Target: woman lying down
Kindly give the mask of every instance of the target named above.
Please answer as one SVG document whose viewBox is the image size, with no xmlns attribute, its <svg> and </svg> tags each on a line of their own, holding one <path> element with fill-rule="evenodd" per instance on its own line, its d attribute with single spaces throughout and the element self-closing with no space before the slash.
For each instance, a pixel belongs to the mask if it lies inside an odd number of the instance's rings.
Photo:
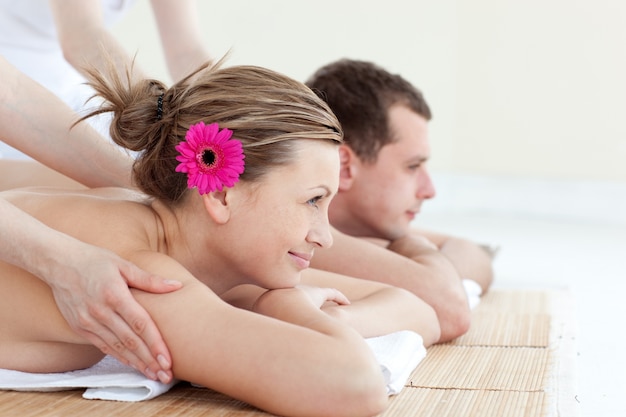
<svg viewBox="0 0 626 417">
<path fill-rule="evenodd" d="M 338 186 L 340 127 L 332 112 L 304 85 L 270 70 L 246 66 L 225 68 L 207 67 L 169 88 L 152 79 L 132 85 L 111 75 L 93 74 L 93 85 L 108 104 L 101 111 L 113 111 L 112 138 L 121 146 L 141 153 L 134 167 L 134 180 L 145 195 L 115 188 L 67 192 L 34 189 L 6 192 L 0 195 L 50 226 L 82 240 L 109 249 L 146 270 L 181 281 L 184 288 L 168 294 L 154 294 L 133 290 L 136 298 L 154 318 L 172 354 L 172 372 L 158 375 L 163 382 L 176 378 L 205 386 L 276 414 L 291 416 L 371 416 L 386 408 L 387 398 L 382 373 L 364 338 L 404 330 L 416 331 L 428 346 L 439 338 L 438 322 L 432 309 L 409 292 L 370 281 L 360 280 L 307 268 L 316 248 L 332 245 L 326 209 Z M 39 279 L 11 265 L 0 262 L 0 368 L 31 372 L 64 372 L 93 366 L 105 354 L 72 331 L 58 310 L 49 287 Z"/>
</svg>

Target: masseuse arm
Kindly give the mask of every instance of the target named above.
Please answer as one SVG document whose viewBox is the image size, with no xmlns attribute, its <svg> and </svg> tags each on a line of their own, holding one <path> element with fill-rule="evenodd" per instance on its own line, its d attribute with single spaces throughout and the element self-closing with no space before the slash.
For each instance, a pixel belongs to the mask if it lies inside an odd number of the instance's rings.
<svg viewBox="0 0 626 417">
<path fill-rule="evenodd" d="M 158 29 L 169 73 L 172 79 L 176 81 L 182 79 L 191 72 L 212 59 L 211 55 L 207 49 L 200 28 L 200 22 L 197 4 L 197 0 L 180 0 L 176 1 L 166 0 L 151 0 L 152 9 Z"/>
<path fill-rule="evenodd" d="M 106 141 L 86 123 L 81 123 L 70 129 L 71 125 L 78 119 L 77 115 L 56 96 L 9 64 L 4 58 L 0 57 L 0 76 L 2 83 L 0 90 L 0 140 L 21 151 L 47 166 L 89 187 L 112 186 L 130 186 L 131 182 L 130 178 L 132 159 Z"/>
<path fill-rule="evenodd" d="M 111 61 L 120 72 L 121 79 L 126 79 L 126 69 L 130 67 L 132 59 L 129 53 L 115 36 L 105 25 L 101 0 L 50 0 L 60 44 L 67 61 L 82 74 L 86 76 L 86 68 L 92 67 L 104 72 L 108 71 Z M 211 59 L 202 39 L 196 7 L 196 0 L 152 0 L 151 4 L 156 21 L 168 68 L 173 81 L 178 81 L 203 64 Z M 147 78 L 146 71 L 134 65 L 132 73 L 133 80 L 141 80 Z"/>
<path fill-rule="evenodd" d="M 156 292 L 166 292 L 179 288 L 179 284 L 167 281 L 139 269 L 108 251 L 85 244 L 49 228 L 0 198 L 0 258 L 25 269 L 36 275 L 51 287 L 60 310 L 72 328 L 96 346 L 121 360 L 153 375 L 160 370 L 169 371 L 170 355 L 155 325 L 147 313 L 131 296 L 128 286 Z M 71 178 L 93 187 L 107 185 L 129 186 L 131 159 L 115 149 L 84 122 L 69 130 L 77 116 L 53 94 L 20 72 L 0 56 L 0 72 L 4 87 L 0 91 L 0 139 Z M 162 367 L 157 361 L 160 354 L 165 360 Z M 124 340 L 129 349 L 118 350 Z"/>
</svg>

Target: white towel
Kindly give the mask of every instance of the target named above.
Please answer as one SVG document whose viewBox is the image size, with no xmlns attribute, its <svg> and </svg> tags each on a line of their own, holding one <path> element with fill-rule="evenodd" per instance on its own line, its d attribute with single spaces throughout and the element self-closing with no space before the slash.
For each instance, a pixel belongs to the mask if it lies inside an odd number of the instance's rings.
<svg viewBox="0 0 626 417">
<path fill-rule="evenodd" d="M 417 333 L 410 331 L 400 331 L 386 335 L 365 339 L 372 350 L 381 367 L 386 383 L 388 395 L 395 395 L 399 393 L 405 385 L 412 372 L 426 355 L 426 350 L 424 346 L 422 337 Z"/>
<path fill-rule="evenodd" d="M 87 388 L 82 397 L 88 399 L 93 399 L 135 402 L 151 399 L 168 391 L 177 381 L 167 384 L 151 380 L 132 368 L 121 363 L 111 356 L 106 356 L 97 364 L 87 369 L 62 373 L 31 373 L 0 369 L 0 389 L 20 391 L 58 391 L 81 388 Z M 412 331 L 402 331 L 387 335 L 365 339 L 377 358 L 386 381 L 388 395 L 398 394 L 404 386 L 410 374 L 424 357 L 426 353 L 421 336 Z"/>
<path fill-rule="evenodd" d="M 480 302 L 480 298 L 482 294 L 482 289 L 480 285 L 476 282 L 470 279 L 463 279 L 462 282 L 467 295 L 470 308 L 472 310 L 477 307 Z"/>
<path fill-rule="evenodd" d="M 82 395 L 87 399 L 96 399 L 134 402 L 151 399 L 168 391 L 177 381 L 167 384 L 151 380 L 132 368 L 121 363 L 111 356 L 106 356 L 97 364 L 87 369 L 62 373 L 29 373 L 10 370 L 0 369 L 0 389 L 20 391 L 58 391 L 81 388 L 88 388 Z"/>
</svg>

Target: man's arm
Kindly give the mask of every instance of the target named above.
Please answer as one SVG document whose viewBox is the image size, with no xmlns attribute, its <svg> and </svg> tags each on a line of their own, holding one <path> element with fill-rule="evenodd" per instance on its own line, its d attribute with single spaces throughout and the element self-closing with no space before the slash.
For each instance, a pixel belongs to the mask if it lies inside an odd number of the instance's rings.
<svg viewBox="0 0 626 417">
<path fill-rule="evenodd" d="M 443 255 L 447 257 L 457 270 L 461 278 L 466 279 L 471 279 L 480 285 L 483 294 L 487 292 L 493 281 L 494 275 L 492 266 L 493 254 L 481 246 L 469 240 L 461 238 L 423 230 L 413 230 L 412 233 L 419 236 L 423 236 L 435 244 Z"/>
<path fill-rule="evenodd" d="M 328 249 L 317 250 L 312 260 L 312 267 L 355 277 L 382 282 L 409 290 L 433 307 L 437 315 L 441 330 L 440 342 L 448 341 L 465 333 L 469 327 L 470 313 L 467 297 L 461 282 L 461 278 L 452 263 L 431 244 L 424 240 L 420 245 L 420 250 L 416 251 L 416 240 L 410 237 L 393 243 L 386 249 L 366 240 L 349 236 L 332 228 L 334 241 L 333 246 Z"/>
</svg>

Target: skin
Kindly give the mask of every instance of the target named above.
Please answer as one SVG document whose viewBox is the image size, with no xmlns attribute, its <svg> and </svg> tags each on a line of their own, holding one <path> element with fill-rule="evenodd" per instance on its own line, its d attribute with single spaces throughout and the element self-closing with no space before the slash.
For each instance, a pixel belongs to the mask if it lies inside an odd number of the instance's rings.
<svg viewBox="0 0 626 417">
<path fill-rule="evenodd" d="M 382 238 L 392 241 L 405 235 L 415 217 L 419 212 L 424 201 L 435 196 L 435 189 L 425 164 L 430 156 L 427 121 L 404 106 L 395 106 L 390 109 L 390 125 L 396 141 L 382 148 L 375 163 L 364 162 L 356 156 L 348 146 L 344 145 L 341 150 L 342 166 L 340 189 L 340 194 L 330 207 L 331 223 L 342 232 L 353 236 Z"/>
<path fill-rule="evenodd" d="M 84 75 L 86 64 L 105 72 L 109 67 L 109 62 L 114 62 L 114 67 L 122 71 L 121 75 L 125 78 L 125 72 L 132 62 L 132 58 L 120 43 L 104 24 L 100 0 L 50 0 L 50 5 L 55 21 L 59 42 L 65 58 L 77 71 Z M 167 0 L 150 0 L 164 52 L 169 73 L 174 81 L 180 80 L 193 70 L 212 58 L 206 48 L 200 31 L 195 0 L 182 0 L 174 2 Z M 138 81 L 147 77 L 143 70 L 134 65 L 132 76 Z M 94 45 L 102 45 L 95 49 Z"/>
<path fill-rule="evenodd" d="M 5 172 L 12 171 L 13 175 L 0 175 L 0 190 L 32 185 L 68 186 L 74 188 L 111 186 L 130 187 L 132 159 L 106 141 L 92 128 L 86 123 L 81 123 L 69 129 L 78 118 L 77 114 L 52 93 L 22 73 L 0 56 L 0 71 L 3 81 L 3 87 L 0 91 L 0 140 L 17 149 L 31 156 L 39 162 L 0 160 L 0 168 Z"/>
<path fill-rule="evenodd" d="M 180 290 L 163 295 L 133 290 L 133 295 L 155 320 L 173 356 L 172 376 L 212 388 L 273 413 L 284 415 L 376 415 L 385 408 L 387 399 L 380 369 L 361 335 L 397 330 L 399 324 L 380 319 L 367 326 L 373 316 L 394 308 L 407 317 L 401 327 L 421 332 L 428 344 L 440 336 L 435 314 L 426 304 L 408 292 L 373 282 L 367 290 L 359 284 L 307 268 L 307 257 L 331 244 L 327 209 L 338 186 L 339 161 L 336 147 L 322 141 L 301 141 L 295 163 L 274 169 L 255 184 L 240 182 L 233 187 L 200 196 L 195 190 L 189 191 L 183 204 L 171 207 L 156 200 L 148 205 L 127 194 L 120 200 L 119 190 L 102 189 L 51 194 L 37 190 L 7 192 L 4 197 L 53 228 L 108 250 L 150 272 L 158 272 L 184 283 Z M 0 294 L 11 294 L 0 303 L 0 367 L 35 372 L 58 372 L 90 366 L 102 357 L 102 352 L 70 328 L 56 306 L 50 287 L 26 271 L 0 262 Z M 220 296 L 241 285 L 267 289 L 249 307 L 254 313 L 227 303 Z M 338 288 L 311 288 L 308 284 L 332 283 Z M 349 323 L 366 323 L 357 330 Z"/>
<path fill-rule="evenodd" d="M 22 264 L 22 257 L 0 252 L 0 258 L 29 269 L 52 287 L 57 301 L 71 327 L 105 352 L 113 355 L 122 362 L 129 363 L 152 378 L 160 371 L 170 374 L 170 354 L 154 322 L 143 307 L 134 300 L 128 290 L 128 286 L 159 292 L 176 290 L 180 285 L 140 270 L 108 252 L 76 241 L 67 246 L 61 257 L 56 256 L 54 243 L 70 239 L 43 228 L 27 216 L 15 214 L 14 221 L 20 221 L 20 227 L 33 230 L 28 239 L 19 236 L 7 237 L 13 240 L 19 240 L 24 251 L 32 254 L 33 264 Z M 104 140 L 84 122 L 69 130 L 77 116 L 49 92 L 20 73 L 0 58 L 0 71 L 4 85 L 0 92 L 0 139 L 38 161 L 0 161 L 0 171 L 14 174 L 0 178 L 0 190 L 33 185 L 73 188 L 112 186 L 131 186 L 130 169 L 132 160 Z M 135 79 L 143 78 L 144 74 L 121 44 L 104 25 L 101 2 L 97 0 L 50 0 L 49 4 L 54 18 L 60 46 L 67 61 L 84 76 L 87 67 L 94 67 L 105 73 L 112 62 L 122 71 L 132 66 Z M 197 17 L 195 0 L 150 0 L 172 80 L 179 80 L 211 58 L 202 38 Z M 115 284 L 102 288 L 101 281 L 116 276 Z M 86 263 L 101 268 L 85 267 Z"/>
<path fill-rule="evenodd" d="M 394 141 L 380 149 L 375 162 L 363 161 L 346 144 L 340 148 L 341 164 L 339 191 L 329 209 L 330 222 L 335 229 L 335 246 L 330 250 L 321 251 L 314 261 L 314 267 L 333 270 L 343 274 L 380 281 L 409 290 L 433 306 L 439 319 L 441 328 L 441 342 L 449 341 L 465 333 L 470 326 L 470 309 L 460 279 L 470 277 L 479 282 L 486 291 L 492 280 L 491 260 L 487 253 L 471 242 L 453 237 L 412 229 L 411 225 L 426 200 L 434 197 L 436 193 L 427 165 L 431 151 L 428 136 L 428 120 L 403 105 L 396 104 L 389 109 L 389 122 Z M 371 243 L 390 249 L 386 255 L 372 247 Z M 364 263 L 358 259 L 376 259 L 376 262 Z M 361 238 L 358 244 L 351 237 Z"/>
<path fill-rule="evenodd" d="M 0 198 L 0 259 L 29 271 L 50 286 L 61 311 L 71 328 L 91 343 L 125 363 L 131 364 L 153 378 L 159 371 L 171 373 L 171 357 L 157 327 L 144 308 L 136 302 L 129 291 L 128 286 L 158 293 L 177 290 L 181 284 L 140 269 L 110 251 L 87 244 L 50 228 L 4 200 Z M 56 96 L 26 76 L 0 57 L 0 72 L 4 87 L 0 91 L 0 139 L 39 161 L 16 161 L 0 159 L 0 172 L 12 174 L 0 176 L 0 190 L 33 185 L 81 189 L 104 186 L 131 187 L 130 168 L 133 160 L 105 140 L 85 122 L 70 128 L 78 116 Z"/>
</svg>

